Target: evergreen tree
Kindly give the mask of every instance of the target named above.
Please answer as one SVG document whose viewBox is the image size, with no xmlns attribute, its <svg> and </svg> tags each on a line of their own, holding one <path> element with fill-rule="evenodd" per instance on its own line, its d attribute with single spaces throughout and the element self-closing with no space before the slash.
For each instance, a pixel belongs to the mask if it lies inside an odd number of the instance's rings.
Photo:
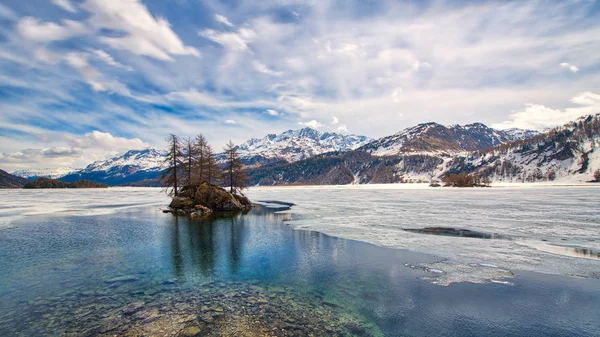
<svg viewBox="0 0 600 337">
<path fill-rule="evenodd" d="M 223 179 L 224 185 L 230 187 L 230 193 L 236 193 L 237 190 L 241 190 L 245 188 L 248 180 L 242 164 L 238 154 L 237 149 L 231 140 L 227 144 L 224 149 L 225 153 L 225 167 L 223 173 Z"/>
<path fill-rule="evenodd" d="M 165 161 L 169 165 L 167 169 L 162 173 L 161 179 L 167 186 L 167 188 L 172 188 L 170 194 L 173 193 L 176 197 L 178 194 L 178 175 L 181 171 L 182 161 L 181 162 L 182 154 L 181 147 L 179 138 L 175 134 L 170 134 L 166 139 L 168 144 L 167 153 L 168 151 Z"/>
</svg>

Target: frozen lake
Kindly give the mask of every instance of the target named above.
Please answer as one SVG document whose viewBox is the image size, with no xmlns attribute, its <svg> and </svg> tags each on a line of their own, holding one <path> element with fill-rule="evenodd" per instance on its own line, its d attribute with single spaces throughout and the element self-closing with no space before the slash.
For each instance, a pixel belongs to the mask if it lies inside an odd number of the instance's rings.
<svg viewBox="0 0 600 337">
<path fill-rule="evenodd" d="M 566 188 L 431 189 L 416 185 L 251 188 L 248 193 L 253 200 L 263 202 L 248 214 L 189 220 L 160 212 L 170 200 L 159 188 L 119 188 L 88 190 L 0 190 L 0 335 L 145 336 L 179 336 L 186 331 L 201 331 L 203 335 L 286 335 L 433 336 L 592 336 L 600 333 L 597 317 L 600 301 L 598 242 L 600 189 L 594 188 Z M 296 204 L 289 209 L 284 202 Z"/>
<path fill-rule="evenodd" d="M 518 270 L 573 276 L 600 278 L 600 188 L 595 186 L 561 187 L 506 187 L 483 189 L 428 188 L 417 184 L 391 184 L 383 185 L 292 187 L 252 187 L 246 192 L 254 202 L 276 200 L 295 204 L 289 212 L 292 220 L 286 222 L 298 230 L 310 229 L 334 236 L 372 243 L 380 246 L 398 248 L 435 255 L 439 262 L 410 266 L 419 269 L 429 269 L 441 272 L 432 282 L 445 285 L 455 282 L 511 282 L 505 277 Z M 112 188 L 93 190 L 0 190 L 0 229 L 9 228 L 20 218 L 41 215 L 97 215 L 144 207 L 159 209 L 166 206 L 170 200 L 160 188 Z M 430 226 L 473 231 L 487 238 L 446 232 L 430 235 L 432 231 L 422 231 Z"/>
</svg>

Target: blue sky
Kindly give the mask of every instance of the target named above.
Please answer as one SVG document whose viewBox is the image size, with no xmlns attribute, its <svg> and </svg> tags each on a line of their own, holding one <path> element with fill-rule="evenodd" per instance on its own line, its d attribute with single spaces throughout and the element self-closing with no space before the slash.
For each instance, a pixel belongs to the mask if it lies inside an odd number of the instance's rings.
<svg viewBox="0 0 600 337">
<path fill-rule="evenodd" d="M 392 134 L 420 122 L 434 121 L 445 124 L 481 122 L 500 128 L 519 127 L 541 129 L 557 125 L 585 114 L 600 112 L 600 6 L 597 1 L 359 1 L 317 0 L 234 1 L 188 0 L 154 1 L 128 0 L 4 0 L 0 6 L 0 168 L 7 170 L 48 167 L 80 166 L 132 149 L 164 146 L 164 138 L 170 132 L 189 137 L 201 132 L 219 149 L 229 138 L 238 143 L 250 138 L 306 126 L 325 130 L 379 137 Z"/>
</svg>

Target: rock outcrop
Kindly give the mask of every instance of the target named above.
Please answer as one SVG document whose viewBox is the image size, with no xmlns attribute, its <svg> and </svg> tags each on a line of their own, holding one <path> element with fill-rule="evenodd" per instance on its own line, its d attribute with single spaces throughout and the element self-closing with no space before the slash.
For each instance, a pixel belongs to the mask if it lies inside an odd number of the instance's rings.
<svg viewBox="0 0 600 337">
<path fill-rule="evenodd" d="M 194 217 L 210 215 L 214 212 L 227 212 L 248 211 L 252 206 L 250 200 L 244 196 L 230 193 L 224 189 L 212 184 L 203 183 L 203 184 L 184 187 L 177 196 L 173 198 L 168 211 L 174 214 L 183 215 Z"/>
</svg>

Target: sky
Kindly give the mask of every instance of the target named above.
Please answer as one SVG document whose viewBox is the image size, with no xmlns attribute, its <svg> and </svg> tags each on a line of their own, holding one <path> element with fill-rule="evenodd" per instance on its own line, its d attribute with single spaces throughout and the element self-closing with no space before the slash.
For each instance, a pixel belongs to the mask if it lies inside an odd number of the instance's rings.
<svg viewBox="0 0 600 337">
<path fill-rule="evenodd" d="M 203 133 L 217 150 L 231 138 L 235 143 L 309 125 L 319 130 L 366 135 L 375 138 L 389 135 L 416 124 L 432 121 L 447 125 L 481 122 L 499 129 L 515 127 L 543 130 L 600 110 L 600 1 L 502 1 L 252 0 L 215 1 L 211 0 L 3 0 L 0 4 L 0 169 L 8 170 L 81 166 L 134 149 L 165 146 L 165 138 L 170 132 L 185 137 Z"/>
</svg>

